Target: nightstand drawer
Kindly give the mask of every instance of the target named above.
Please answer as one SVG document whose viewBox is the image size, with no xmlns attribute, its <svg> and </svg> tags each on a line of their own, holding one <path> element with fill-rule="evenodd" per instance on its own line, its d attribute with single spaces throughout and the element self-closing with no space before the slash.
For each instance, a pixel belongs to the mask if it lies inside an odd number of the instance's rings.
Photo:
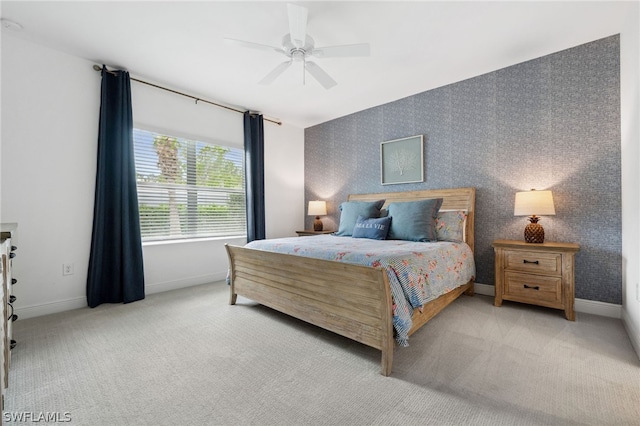
<svg viewBox="0 0 640 426">
<path fill-rule="evenodd" d="M 553 305 L 562 303 L 562 278 L 558 277 L 526 274 L 507 271 L 504 278 L 504 298 L 508 299 L 512 296 L 523 301 L 549 302 Z"/>
<path fill-rule="evenodd" d="M 562 255 L 559 253 L 549 253 L 528 251 L 510 250 L 505 250 L 505 270 L 529 272 L 536 272 L 546 274 L 561 275 L 561 264 Z"/>
</svg>

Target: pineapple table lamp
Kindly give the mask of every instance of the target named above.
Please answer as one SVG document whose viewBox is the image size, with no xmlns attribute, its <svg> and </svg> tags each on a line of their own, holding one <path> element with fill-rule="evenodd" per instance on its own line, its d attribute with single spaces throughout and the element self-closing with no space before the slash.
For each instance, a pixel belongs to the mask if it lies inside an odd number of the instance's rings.
<svg viewBox="0 0 640 426">
<path fill-rule="evenodd" d="M 542 191 L 537 191 L 533 188 L 531 191 L 519 192 L 516 193 L 514 212 L 514 216 L 529 216 L 529 222 L 524 231 L 525 241 L 529 243 L 544 243 L 544 228 L 537 222 L 541 219 L 537 215 L 555 215 L 555 211 L 552 192 L 548 190 Z"/>
</svg>

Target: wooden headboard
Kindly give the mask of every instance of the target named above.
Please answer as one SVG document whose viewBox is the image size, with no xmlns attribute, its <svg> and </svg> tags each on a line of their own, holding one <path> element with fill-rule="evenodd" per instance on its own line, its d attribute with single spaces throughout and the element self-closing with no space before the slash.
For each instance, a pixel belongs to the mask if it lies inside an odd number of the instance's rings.
<svg viewBox="0 0 640 426">
<path fill-rule="evenodd" d="M 351 194 L 347 197 L 349 201 L 374 201 L 382 199 L 386 200 L 383 208 L 387 207 L 390 202 L 403 202 L 434 198 L 443 198 L 443 203 L 440 210 L 464 210 L 467 214 L 465 233 L 465 241 L 471 248 L 474 252 L 474 225 L 475 203 L 475 188 L 470 187 L 466 188 L 459 188 L 397 192 L 362 194 Z"/>
</svg>

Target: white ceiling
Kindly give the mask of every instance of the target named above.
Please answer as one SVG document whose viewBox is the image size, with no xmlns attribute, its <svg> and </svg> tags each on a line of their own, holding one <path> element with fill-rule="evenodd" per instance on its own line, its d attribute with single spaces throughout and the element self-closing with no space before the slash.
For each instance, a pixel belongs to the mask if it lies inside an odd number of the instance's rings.
<svg viewBox="0 0 640 426">
<path fill-rule="evenodd" d="M 276 53 L 237 47 L 223 42 L 223 36 L 277 46 L 288 29 L 286 2 L 209 1 L 113 2 L 77 1 L 63 2 L 1 1 L 1 15 L 24 26 L 21 32 L 3 31 L 2 35 L 23 38 L 102 64 L 129 70 L 132 76 L 235 107 L 262 112 L 265 116 L 304 128 L 358 111 L 618 33 L 622 22 L 628 15 L 633 2 L 519 2 L 455 2 L 414 1 L 408 2 L 339 1 L 295 2 L 309 8 L 308 33 L 321 46 L 369 42 L 372 56 L 364 58 L 325 58 L 314 60 L 339 83 L 327 91 L 309 76 L 303 87 L 301 64 L 294 64 L 270 86 L 257 85 L 258 81 L 284 59 Z"/>
</svg>

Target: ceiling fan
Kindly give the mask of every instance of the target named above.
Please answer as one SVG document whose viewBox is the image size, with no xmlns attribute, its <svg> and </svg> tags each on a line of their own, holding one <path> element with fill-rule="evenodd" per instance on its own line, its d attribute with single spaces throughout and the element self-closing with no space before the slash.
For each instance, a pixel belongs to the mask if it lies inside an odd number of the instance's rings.
<svg viewBox="0 0 640 426">
<path fill-rule="evenodd" d="M 319 47 L 315 47 L 314 40 L 306 33 L 307 27 L 308 8 L 293 4 L 288 4 L 289 32 L 282 39 L 282 46 L 278 47 L 246 41 L 224 38 L 227 42 L 254 49 L 275 51 L 286 56 L 288 60 L 278 65 L 261 80 L 259 84 L 269 85 L 295 62 L 302 62 L 303 68 L 302 80 L 305 85 L 305 76 L 307 72 L 321 84 L 326 89 L 330 89 L 338 83 L 315 62 L 309 61 L 310 57 L 322 58 L 331 57 L 362 57 L 369 56 L 370 50 L 368 43 Z"/>
</svg>

